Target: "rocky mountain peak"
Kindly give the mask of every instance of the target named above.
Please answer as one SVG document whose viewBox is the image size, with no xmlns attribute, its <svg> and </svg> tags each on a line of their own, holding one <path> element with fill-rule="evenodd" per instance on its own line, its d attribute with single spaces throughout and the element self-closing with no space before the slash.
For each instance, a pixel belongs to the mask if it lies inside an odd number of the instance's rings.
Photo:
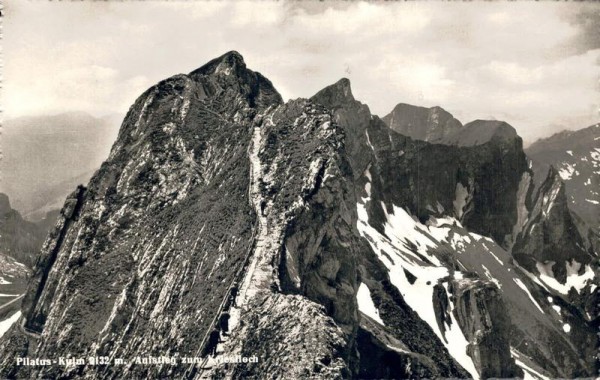
<svg viewBox="0 0 600 380">
<path fill-rule="evenodd" d="M 210 61 L 196 70 L 190 74 L 199 73 L 206 75 L 213 74 L 226 73 L 228 74 L 232 71 L 238 70 L 242 71 L 247 69 L 244 59 L 242 55 L 236 51 L 229 51 L 221 56 L 214 59 Z"/>
<path fill-rule="evenodd" d="M 221 91 L 228 90 L 232 90 L 239 93 L 249 101 L 251 106 L 258 106 L 258 108 L 265 108 L 275 104 L 282 104 L 283 100 L 271 82 L 261 74 L 248 69 L 244 60 L 241 54 L 235 51 L 230 51 L 221 56 L 210 61 L 198 69 L 191 72 L 187 77 L 191 79 L 202 87 L 201 96 L 207 95 L 211 96 Z"/>
<path fill-rule="evenodd" d="M 354 103 L 356 101 L 352 93 L 350 80 L 346 78 L 343 78 L 331 85 L 326 87 L 313 96 L 311 100 L 315 101 L 328 106 L 329 107 L 340 107 L 341 105 Z"/>
<path fill-rule="evenodd" d="M 452 145 L 465 146 L 472 146 L 484 144 L 491 141 L 500 142 L 511 142 L 517 139 L 521 140 L 514 127 L 503 121 L 491 120 L 476 120 L 466 124 L 462 130 L 454 134 L 448 138 L 447 142 Z"/>
<path fill-rule="evenodd" d="M 438 106 L 430 108 L 415 106 L 403 103 L 398 103 L 391 112 L 382 119 L 392 130 L 415 139 L 427 141 L 435 143 L 443 143 L 451 135 L 456 133 L 462 129 L 462 124 L 449 113 L 442 108 Z"/>
<path fill-rule="evenodd" d="M 561 178 L 559 171 L 551 165 L 545 180 L 538 190 L 529 220 L 526 224 L 521 235 L 517 236 L 516 243 L 513 249 L 513 255 L 522 266 L 532 272 L 541 271 L 541 266 L 551 262 L 552 274 L 562 285 L 566 282 L 568 270 L 567 261 L 576 261 L 578 265 L 587 264 L 591 261 L 591 257 L 584 247 L 585 244 L 577 228 L 576 223 L 568 207 L 568 202 L 564 183 Z"/>
<path fill-rule="evenodd" d="M 549 152 L 553 155 L 560 153 L 566 153 L 566 150 L 573 152 L 587 153 L 591 148 L 598 147 L 600 144 L 597 139 L 600 127 L 600 122 L 591 126 L 576 131 L 570 130 L 566 130 L 556 133 L 549 137 L 539 139 L 532 144 L 527 149 L 527 154 L 535 156 L 542 156 L 542 160 L 547 160 L 546 156 Z"/>
</svg>

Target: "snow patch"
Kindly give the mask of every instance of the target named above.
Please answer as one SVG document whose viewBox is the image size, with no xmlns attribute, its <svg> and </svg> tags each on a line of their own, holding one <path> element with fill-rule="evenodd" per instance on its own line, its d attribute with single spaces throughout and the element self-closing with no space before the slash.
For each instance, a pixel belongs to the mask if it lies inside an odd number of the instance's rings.
<svg viewBox="0 0 600 380">
<path fill-rule="evenodd" d="M 0 336 L 1 338 L 15 322 L 19 319 L 21 315 L 21 311 L 17 311 L 17 312 L 7 319 L 2 321 L 0 321 Z"/>
<path fill-rule="evenodd" d="M 393 214 L 388 214 L 386 207 L 381 204 L 387 219 L 384 228 L 387 237 L 381 234 L 370 225 L 365 204 L 357 203 L 358 220 L 357 226 L 360 234 L 366 238 L 373 250 L 389 270 L 390 281 L 401 293 L 407 303 L 432 329 L 444 344 L 452 356 L 475 378 L 480 378 L 472 359 L 467 354 L 468 343 L 452 313 L 450 313 L 453 324 L 442 334 L 437 322 L 433 306 L 433 287 L 449 274 L 448 269 L 440 263 L 435 256 L 428 254 L 428 249 L 438 245 L 433 236 L 447 235 L 447 232 L 436 231 L 437 227 L 424 226 L 413 219 L 404 209 L 393 206 Z M 412 285 L 408 280 L 405 269 L 417 278 Z M 420 257 L 413 250 L 422 255 Z M 428 262 L 423 261 L 425 257 Z"/>
<path fill-rule="evenodd" d="M 575 171 L 574 167 L 571 164 L 567 163 L 563 163 L 564 166 L 559 170 L 559 174 L 562 179 L 565 180 L 570 180 L 572 177 Z"/>
<path fill-rule="evenodd" d="M 391 239 L 391 243 L 396 247 L 400 247 L 403 252 L 415 258 L 418 263 L 423 261 L 410 249 L 416 246 L 416 251 L 437 266 L 443 266 L 435 256 L 428 253 L 429 249 L 435 247 L 439 244 L 433 240 L 433 236 L 426 236 L 423 232 L 429 233 L 429 229 L 418 222 L 402 208 L 392 205 L 392 213 L 388 213 L 385 203 L 381 202 L 381 206 L 384 212 L 386 218 L 386 222 L 384 226 L 384 233 Z"/>
<path fill-rule="evenodd" d="M 367 130 L 365 130 L 365 134 L 367 139 L 367 143 L 369 146 L 373 151 L 375 150 L 373 146 L 370 141 L 369 135 Z"/>
<path fill-rule="evenodd" d="M 374 303 L 371 297 L 370 291 L 368 287 L 363 283 L 361 283 L 356 296 L 358 304 L 359 310 L 366 315 L 379 323 L 384 326 L 386 326 L 379 315 L 379 312 Z"/>
<path fill-rule="evenodd" d="M 500 264 L 503 266 L 504 266 L 504 264 L 492 251 L 488 249 L 488 251 L 493 258 Z"/>
<path fill-rule="evenodd" d="M 579 275 L 578 273 L 582 265 L 574 260 L 572 263 L 566 262 L 567 274 L 567 278 L 565 284 L 561 284 L 555 279 L 551 268 L 554 263 L 550 262 L 545 264 L 538 262 L 536 263 L 536 267 L 540 274 L 539 278 L 545 285 L 562 294 L 566 295 L 572 287 L 579 293 L 595 276 L 593 269 L 588 265 L 585 266 L 583 274 Z"/>
<path fill-rule="evenodd" d="M 365 176 L 369 179 L 367 180 L 372 181 L 372 177 L 370 171 L 370 164 L 365 171 Z"/>
<path fill-rule="evenodd" d="M 568 323 L 564 323 L 562 327 L 564 332 L 567 333 L 569 333 L 571 331 L 571 327 Z"/>
<path fill-rule="evenodd" d="M 410 352 L 401 348 L 394 346 L 395 345 L 386 344 L 387 347 L 391 349 L 400 353 L 406 354 L 410 354 Z"/>
</svg>

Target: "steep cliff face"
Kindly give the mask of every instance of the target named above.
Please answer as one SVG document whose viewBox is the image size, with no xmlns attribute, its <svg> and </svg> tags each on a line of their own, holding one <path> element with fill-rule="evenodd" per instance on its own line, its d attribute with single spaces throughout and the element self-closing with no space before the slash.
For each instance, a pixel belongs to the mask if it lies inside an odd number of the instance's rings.
<svg viewBox="0 0 600 380">
<path fill-rule="evenodd" d="M 544 191 L 533 195 L 531 176 L 519 136 L 503 123 L 483 122 L 459 128 L 480 131 L 488 137 L 449 145 L 411 139 L 389 127 L 352 96 L 349 80 L 343 79 L 310 98 L 285 102 L 266 78 L 248 69 L 239 53 L 229 52 L 187 75 L 175 75 L 144 92 L 129 111 L 108 159 L 85 187 L 79 187 L 67 200 L 39 256 L 19 320 L 0 341 L 0 376 L 11 378 L 425 378 L 513 377 L 540 373 L 553 378 L 594 374 L 593 353 L 577 349 L 598 343 L 593 330 L 598 291 L 589 252 L 583 252 L 574 277 L 575 254 L 567 255 L 565 283 L 558 273 L 553 282 L 531 260 L 547 265 L 562 246 L 570 249 L 582 243 L 561 203 L 560 182 L 549 179 Z M 185 365 L 180 359 L 206 354 L 207 337 L 225 311 L 229 314 L 229 331 L 218 345 L 218 353 L 227 357 L 258 357 L 257 361 L 229 363 L 212 358 Z M 16 357 L 44 358 L 102 356 L 109 360 L 126 359 L 121 365 L 16 366 Z M 178 365 L 146 365 L 135 362 L 136 357 L 173 356 Z M 455 128 L 456 120 L 435 109 L 427 121 L 447 125 L 435 133 Z M 549 233 L 527 235 L 532 225 Z M 576 280 L 576 291 L 559 292 Z M 406 119 L 423 117 L 417 110 Z M 399 107 L 394 117 L 404 117 Z M 548 198 L 558 206 L 548 208 Z"/>
<path fill-rule="evenodd" d="M 412 377 L 417 373 L 427 373 L 431 376 L 454 377 L 476 376 L 482 368 L 475 368 L 471 359 L 459 348 L 448 346 L 450 339 L 465 339 L 454 317 L 454 329 L 445 326 L 445 322 L 452 326 L 452 318 L 447 313 L 447 321 L 435 323 L 425 314 L 434 315 L 434 310 L 442 306 L 445 311 L 449 304 L 448 298 L 436 298 L 433 286 L 443 289 L 442 273 L 449 273 L 441 267 L 430 269 L 442 277 L 428 276 L 419 279 L 410 272 L 419 273 L 420 265 L 408 264 L 417 257 L 426 268 L 431 264 L 414 245 L 407 243 L 413 257 L 403 265 L 396 266 L 406 278 L 406 287 L 397 282 L 398 278 L 385 262 L 398 264 L 406 253 L 400 253 L 393 235 L 408 226 L 403 222 L 392 228 L 387 227 L 389 209 L 400 204 L 419 213 L 424 221 L 433 215 L 463 215 L 468 203 L 473 208 L 472 200 L 463 200 L 469 191 L 464 190 L 462 206 L 454 207 L 458 176 L 450 174 L 451 179 L 446 187 L 439 188 L 440 184 L 431 183 L 435 175 L 427 176 L 427 170 L 422 171 L 426 177 L 421 181 L 420 162 L 434 160 L 435 155 L 422 152 L 428 148 L 445 150 L 445 157 L 453 153 L 458 155 L 455 148 L 416 142 L 389 129 L 378 118 L 367 114 L 362 118 L 351 117 L 358 112 L 368 113 L 368 108 L 354 100 L 346 84 L 338 82 L 315 95 L 312 99 L 332 109 L 336 119 L 347 132 L 347 145 L 353 144 L 350 139 L 357 138 L 352 163 L 357 163 L 352 169 L 361 171 L 355 182 L 359 196 L 358 211 L 359 232 L 369 243 L 361 257 L 361 279 L 368 289 L 367 304 L 371 296 L 373 307 L 377 310 L 379 323 L 361 323 L 359 339 L 365 346 L 360 346 L 362 376 L 375 376 L 394 370 L 390 361 L 392 356 L 415 367 Z M 409 293 L 430 294 L 429 306 L 419 307 Z M 376 369 L 362 363 L 374 356 L 383 358 L 385 365 Z M 369 207 L 374 207 L 380 218 L 372 218 L 367 211 Z M 465 177 L 464 181 L 474 188 L 474 179 Z M 417 282 L 422 282 L 423 288 L 408 289 Z M 375 242 L 382 240 L 390 242 L 384 247 Z M 504 355 L 510 359 L 509 349 L 505 346 Z M 439 161 L 432 164 L 438 166 L 436 173 L 440 173 L 438 165 L 446 166 Z M 506 362 L 503 369 L 509 372 L 511 367 Z M 374 347 L 380 347 L 378 354 L 373 353 Z M 420 194 L 429 199 L 419 200 Z M 390 165 L 382 170 L 379 165 Z M 447 209 L 440 204 L 445 202 Z M 361 310 L 364 319 L 365 311 Z"/>
<path fill-rule="evenodd" d="M 338 125 L 342 127 L 346 136 L 345 142 L 346 152 L 350 163 L 353 169 L 353 174 L 354 178 L 358 178 L 364 171 L 368 163 L 367 157 L 369 157 L 371 149 L 370 148 L 364 134 L 364 126 L 369 124 L 373 120 L 368 106 L 354 99 L 351 89 L 350 81 L 344 78 L 331 86 L 326 87 L 310 98 L 313 102 L 324 105 L 331 111 L 335 121 Z"/>
<path fill-rule="evenodd" d="M 377 229 L 384 218 L 384 212 L 380 205 L 382 201 L 389 209 L 392 204 L 404 206 L 421 220 L 425 220 L 430 216 L 453 216 L 475 232 L 492 237 L 498 242 L 508 246 L 512 238 L 512 229 L 517 220 L 517 191 L 522 176 L 527 170 L 527 161 L 522 149 L 522 141 L 510 126 L 511 134 L 478 145 L 459 148 L 445 144 L 431 144 L 409 138 L 388 127 L 377 116 L 371 115 L 367 107 L 354 100 L 350 92 L 338 83 L 323 90 L 312 98 L 331 109 L 347 132 L 347 145 L 358 147 L 349 152 L 351 163 L 359 163 L 352 168 L 364 177 L 368 165 L 374 188 L 372 205 L 368 211 Z M 491 130 L 490 136 L 495 135 L 496 122 L 474 122 L 476 129 Z M 396 108 L 396 115 L 400 118 L 403 107 Z M 363 117 L 353 117 L 360 112 Z M 339 96 L 331 96 L 335 91 Z M 505 124 L 501 123 L 502 130 Z"/>
</svg>

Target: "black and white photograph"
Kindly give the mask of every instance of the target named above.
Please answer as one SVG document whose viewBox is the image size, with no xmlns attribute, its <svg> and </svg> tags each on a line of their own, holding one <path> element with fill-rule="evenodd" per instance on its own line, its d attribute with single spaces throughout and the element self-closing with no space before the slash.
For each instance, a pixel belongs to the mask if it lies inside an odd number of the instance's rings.
<svg viewBox="0 0 600 380">
<path fill-rule="evenodd" d="M 0 379 L 181 380 L 218 379 L 521 379 L 600 379 L 600 2 L 464 1 L 98 1 L 2 0 L 0 12 Z"/>
</svg>

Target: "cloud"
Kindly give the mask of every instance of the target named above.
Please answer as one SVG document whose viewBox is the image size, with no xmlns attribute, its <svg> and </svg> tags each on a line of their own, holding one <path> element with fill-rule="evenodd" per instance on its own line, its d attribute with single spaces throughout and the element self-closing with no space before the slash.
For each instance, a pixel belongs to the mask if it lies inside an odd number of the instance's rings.
<svg viewBox="0 0 600 380">
<path fill-rule="evenodd" d="M 393 33 L 403 32 L 409 34 L 417 33 L 428 26 L 430 19 L 425 10 L 414 4 L 406 4 L 403 8 L 389 6 L 385 7 L 375 3 L 358 2 L 344 9 L 327 8 L 323 13 L 310 16 L 303 12 L 295 13 L 294 19 L 298 27 L 344 35 L 353 38 L 363 38 L 377 36 L 383 36 Z"/>
<path fill-rule="evenodd" d="M 130 2 L 31 3 L 9 0 L 5 5 L 4 41 L 5 61 L 2 105 L 7 117 L 80 109 L 97 115 L 112 112 L 124 113 L 142 91 L 154 83 L 171 75 L 188 72 L 226 51 L 237 50 L 243 54 L 249 67 L 269 77 L 285 98 L 307 97 L 342 77 L 351 78 L 355 97 L 368 104 L 375 113 L 383 116 L 399 102 L 428 106 L 441 105 L 465 122 L 478 118 L 506 119 L 528 140 L 553 133 L 559 128 L 580 128 L 597 121 L 600 105 L 598 28 L 600 4 L 527 3 L 337 2 Z"/>
<path fill-rule="evenodd" d="M 233 16 L 231 19 L 231 24 L 235 27 L 254 27 L 260 25 L 260 27 L 271 26 L 281 23 L 284 19 L 284 8 L 276 3 L 270 2 L 242 1 L 237 3 L 233 10 Z"/>
<path fill-rule="evenodd" d="M 563 46 L 563 49 L 576 54 L 584 53 L 590 50 L 600 49 L 600 7 L 595 4 L 580 4 L 580 6 L 569 9 L 562 15 L 568 22 L 576 28 L 577 34 Z"/>
</svg>

